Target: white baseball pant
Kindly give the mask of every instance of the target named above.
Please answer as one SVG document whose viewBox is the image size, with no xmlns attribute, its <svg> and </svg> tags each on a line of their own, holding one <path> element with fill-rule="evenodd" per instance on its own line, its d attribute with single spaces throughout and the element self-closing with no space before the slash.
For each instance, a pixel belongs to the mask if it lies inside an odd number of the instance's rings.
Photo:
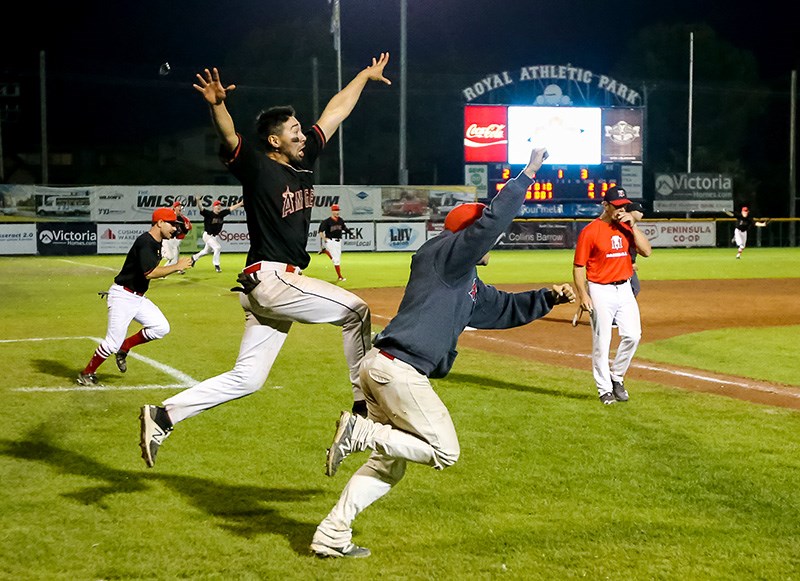
<svg viewBox="0 0 800 581">
<path fill-rule="evenodd" d="M 108 320 L 107 334 L 99 346 L 98 350 L 107 357 L 119 350 L 125 340 L 130 323 L 134 320 L 142 325 L 145 337 L 149 340 L 161 339 L 169 333 L 170 325 L 166 318 L 157 306 L 148 298 L 128 291 L 118 284 L 112 284 L 107 298 Z"/>
<path fill-rule="evenodd" d="M 337 503 L 317 528 L 312 542 L 332 547 L 345 547 L 352 539 L 352 523 L 358 514 L 385 494 L 402 479 L 409 461 L 430 466 L 440 470 L 453 465 L 460 455 L 460 445 L 449 411 L 433 389 L 428 378 L 409 365 L 398 359 L 389 359 L 374 347 L 363 360 L 361 367 L 362 387 L 366 397 L 369 419 L 357 418 L 352 438 L 355 450 L 373 449 L 368 461 L 358 469 L 347 483 Z"/>
<path fill-rule="evenodd" d="M 259 273 L 260 283 L 249 295 L 240 294 L 240 302 L 245 312 L 245 329 L 237 359 L 233 369 L 181 392 L 163 402 L 173 424 L 194 416 L 206 410 L 231 400 L 250 395 L 262 387 L 293 323 L 329 323 L 342 327 L 345 357 L 350 371 L 350 379 L 355 400 L 364 399 L 358 372 L 360 362 L 371 346 L 371 323 L 368 305 L 355 294 L 325 281 L 286 271 L 287 266 L 281 263 L 263 262 Z"/>
<path fill-rule="evenodd" d="M 192 257 L 195 261 L 213 251 L 212 262 L 214 266 L 220 266 L 221 245 L 217 235 L 212 235 L 203 231 L 202 238 L 205 243 L 204 248 Z"/>
<path fill-rule="evenodd" d="M 747 241 L 747 236 L 748 232 L 736 229 L 734 231 L 734 239 L 735 243 L 740 251 L 746 247 Z M 758 242 L 756 239 L 756 245 Z"/>
<path fill-rule="evenodd" d="M 588 290 L 594 307 L 590 317 L 593 336 L 593 373 L 599 395 L 613 391 L 611 381 L 622 381 L 630 365 L 640 340 L 642 331 L 638 304 L 634 296 L 630 282 L 628 281 L 620 285 L 588 283 Z M 609 365 L 610 346 L 612 337 L 612 323 L 617 324 L 620 341 L 613 362 Z"/>
<path fill-rule="evenodd" d="M 333 265 L 337 266 L 340 265 L 342 250 L 342 245 L 341 240 L 334 239 L 330 238 L 326 238 L 325 243 L 325 249 L 329 252 Z"/>
</svg>

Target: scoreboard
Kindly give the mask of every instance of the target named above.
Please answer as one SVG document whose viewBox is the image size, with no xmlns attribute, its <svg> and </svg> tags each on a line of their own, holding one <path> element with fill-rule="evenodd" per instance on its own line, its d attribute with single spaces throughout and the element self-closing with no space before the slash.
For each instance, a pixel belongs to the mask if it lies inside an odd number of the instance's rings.
<svg viewBox="0 0 800 581">
<path fill-rule="evenodd" d="M 579 166 L 575 165 L 561 166 L 544 166 L 536 173 L 535 180 L 529 189 L 526 198 L 526 203 L 593 203 L 601 201 L 606 190 L 613 185 L 617 184 L 621 185 L 621 168 L 619 164 L 604 164 L 593 166 Z M 489 164 L 487 179 L 488 183 L 488 197 L 493 197 L 509 179 L 516 177 L 524 169 L 523 165 L 514 166 L 507 164 Z"/>
</svg>

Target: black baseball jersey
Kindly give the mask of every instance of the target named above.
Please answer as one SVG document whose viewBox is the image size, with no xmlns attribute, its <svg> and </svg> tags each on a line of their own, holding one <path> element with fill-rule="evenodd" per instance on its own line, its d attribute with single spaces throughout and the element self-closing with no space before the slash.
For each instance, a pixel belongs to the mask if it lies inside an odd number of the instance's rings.
<svg viewBox="0 0 800 581">
<path fill-rule="evenodd" d="M 219 213 L 216 213 L 208 209 L 201 209 L 199 213 L 203 216 L 204 222 L 204 231 L 209 234 L 214 236 L 219 235 L 222 229 L 225 217 L 231 213 L 229 209 L 221 209 Z"/>
<path fill-rule="evenodd" d="M 339 218 L 335 219 L 332 216 L 327 218 L 320 223 L 319 232 L 324 232 L 325 236 L 330 239 L 341 240 L 343 232 L 347 232 L 348 234 L 352 234 L 352 232 L 346 225 L 343 219 Z"/>
<path fill-rule="evenodd" d="M 311 260 L 306 248 L 312 208 L 314 204 L 313 173 L 310 169 L 325 145 L 326 139 L 321 129 L 315 125 L 305 133 L 307 139 L 304 149 L 304 157 L 299 167 L 284 165 L 269 158 L 262 149 L 258 149 L 240 134 L 239 145 L 229 160 L 223 160 L 233 175 L 241 182 L 250 240 L 247 264 L 263 261 L 272 261 L 290 264 L 305 269 Z"/>
<path fill-rule="evenodd" d="M 746 233 L 752 225 L 753 221 L 749 216 L 745 217 L 741 215 L 737 216 L 737 220 L 735 228 Z"/>
<path fill-rule="evenodd" d="M 135 241 L 129 251 L 120 272 L 114 279 L 115 283 L 142 294 L 148 290 L 150 281 L 144 276 L 157 267 L 162 259 L 161 250 L 161 242 L 156 241 L 149 231 L 139 236 Z"/>
</svg>

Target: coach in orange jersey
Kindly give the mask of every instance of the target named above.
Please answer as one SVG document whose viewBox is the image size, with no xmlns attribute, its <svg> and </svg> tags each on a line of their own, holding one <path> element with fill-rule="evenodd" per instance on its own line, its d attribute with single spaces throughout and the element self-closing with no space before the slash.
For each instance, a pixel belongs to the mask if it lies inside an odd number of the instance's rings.
<svg viewBox="0 0 800 581">
<path fill-rule="evenodd" d="M 631 286 L 633 268 L 630 250 L 634 247 L 637 254 L 646 257 L 651 254 L 652 248 L 645 234 L 636 226 L 634 218 L 629 211 L 631 203 L 623 187 L 613 186 L 605 194 L 602 214 L 583 229 L 579 236 L 574 256 L 573 273 L 575 288 L 581 307 L 590 314 L 593 345 L 592 353 L 593 373 L 600 400 L 605 405 L 628 401 L 629 396 L 624 384 L 624 378 L 641 339 L 641 325 L 639 308 Z M 609 358 L 613 323 L 617 324 L 620 340 L 613 362 L 609 363 Z"/>
</svg>

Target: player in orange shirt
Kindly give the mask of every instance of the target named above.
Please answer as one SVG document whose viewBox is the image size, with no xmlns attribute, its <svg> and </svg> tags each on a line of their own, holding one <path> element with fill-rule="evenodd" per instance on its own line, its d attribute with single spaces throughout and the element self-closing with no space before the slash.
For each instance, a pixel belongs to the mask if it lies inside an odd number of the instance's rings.
<svg viewBox="0 0 800 581">
<path fill-rule="evenodd" d="M 593 342 L 592 356 L 594 377 L 601 402 L 606 405 L 629 399 L 624 383 L 624 376 L 629 367 L 641 337 L 641 325 L 639 309 L 630 282 L 634 271 L 630 251 L 632 246 L 640 256 L 648 257 L 653 249 L 644 233 L 636 227 L 634 218 L 628 211 L 631 203 L 624 189 L 615 185 L 607 190 L 603 203 L 603 213 L 583 229 L 579 235 L 573 262 L 573 275 L 576 293 L 582 308 L 590 314 Z M 616 321 L 620 340 L 613 363 L 609 364 L 612 325 Z"/>
</svg>

